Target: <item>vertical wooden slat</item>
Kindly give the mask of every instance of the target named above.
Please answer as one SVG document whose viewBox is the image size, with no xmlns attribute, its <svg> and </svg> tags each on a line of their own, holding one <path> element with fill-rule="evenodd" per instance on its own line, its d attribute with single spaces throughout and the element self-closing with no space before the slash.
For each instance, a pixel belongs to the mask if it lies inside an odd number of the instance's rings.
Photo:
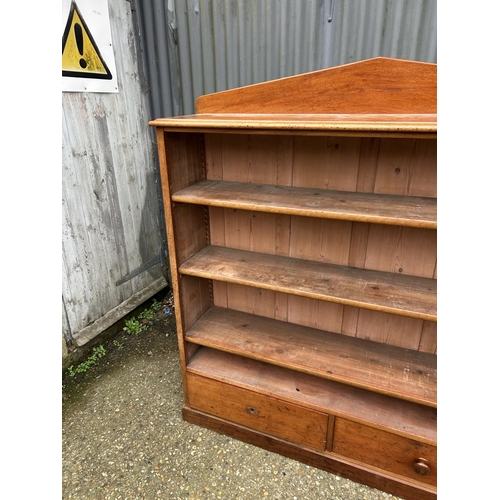
<svg viewBox="0 0 500 500">
<path fill-rule="evenodd" d="M 435 354 L 437 354 L 437 323 L 434 322 L 424 321 L 420 342 L 419 349 L 420 351 Z"/>
<path fill-rule="evenodd" d="M 289 251 L 290 217 L 278 214 L 225 209 L 225 232 L 224 239 L 225 245 L 229 247 L 271 254 L 288 255 Z M 278 319 L 284 319 L 288 318 L 287 307 L 288 296 L 282 294 L 278 294 L 279 300 L 273 292 L 266 292 L 257 289 L 242 287 L 227 286 L 227 303 L 229 307 L 248 312 L 250 307 L 253 313 Z"/>
<path fill-rule="evenodd" d="M 205 136 L 205 151 L 206 173 L 207 179 L 212 180 L 223 180 L 222 148 L 222 139 L 221 134 L 213 133 L 207 133 Z"/>
<path fill-rule="evenodd" d="M 330 220 L 300 217 L 292 217 L 291 233 L 290 256 L 303 259 L 342 265 L 347 265 L 348 262 L 352 223 L 345 221 Z M 343 306 L 300 297 L 289 297 L 289 310 L 288 317 L 291 322 L 335 332 L 341 332 Z"/>
<path fill-rule="evenodd" d="M 320 329 L 334 333 L 338 333 L 341 331 L 343 310 L 344 306 L 338 304 L 316 300 L 298 296 L 289 296 L 289 301 L 288 316 L 290 322 L 301 325 Z"/>
<path fill-rule="evenodd" d="M 357 180 L 361 140 L 357 138 L 335 137 L 320 137 L 298 136 L 295 140 L 294 145 L 293 168 L 293 185 L 296 186 L 347 191 L 355 191 Z"/>
<path fill-rule="evenodd" d="M 359 309 L 357 329 L 356 337 L 409 349 L 418 350 L 423 324 L 422 320 L 362 309 Z"/>
<path fill-rule="evenodd" d="M 437 193 L 436 141 L 419 139 L 384 139 L 381 144 L 378 160 L 374 192 L 382 194 L 393 194 L 432 197 L 436 197 Z"/>
<path fill-rule="evenodd" d="M 358 168 L 356 186 L 356 191 L 364 193 L 373 193 L 374 190 L 381 139 L 377 138 L 361 138 L 359 163 Z M 348 265 L 353 267 L 364 268 L 365 266 L 369 232 L 371 225 L 357 222 L 352 222 L 351 239 L 349 249 L 349 254 Z M 359 308 L 345 306 L 343 310 L 341 333 L 350 336 L 357 336 L 358 324 Z"/>
<path fill-rule="evenodd" d="M 378 158 L 381 140 L 380 138 L 362 138 L 360 146 L 360 156 L 358 170 L 358 174 L 356 186 L 356 192 L 373 193 L 375 184 Z"/>
<path fill-rule="evenodd" d="M 352 223 L 348 221 L 341 221 L 329 219 L 323 219 L 300 217 L 293 216 L 292 219 L 290 257 L 342 265 L 348 264 L 351 235 Z"/>
<path fill-rule="evenodd" d="M 228 284 L 228 298 L 227 303 L 229 308 L 236 310 L 270 318 L 274 318 L 276 306 L 275 307 L 276 292 L 248 287 L 239 285 Z"/>
<path fill-rule="evenodd" d="M 437 250 L 436 231 L 405 227 L 389 226 L 377 224 L 373 224 L 370 229 L 367 245 L 367 254 L 364 267 L 371 269 L 402 274 L 432 278 L 436 264 Z"/>
<path fill-rule="evenodd" d="M 281 186 L 292 186 L 293 163 L 294 143 L 295 138 L 292 136 L 278 136 L 278 141 L 277 148 L 278 146 L 277 163 L 277 175 L 275 184 Z"/>
<path fill-rule="evenodd" d="M 212 245 L 225 246 L 225 213 L 223 208 L 215 207 L 209 207 L 210 233 L 210 242 Z M 214 305 L 222 307 L 227 307 L 227 286 L 225 282 L 213 281 L 212 284 L 213 297 Z M 208 174 L 208 168 L 207 170 L 207 176 Z"/>
</svg>

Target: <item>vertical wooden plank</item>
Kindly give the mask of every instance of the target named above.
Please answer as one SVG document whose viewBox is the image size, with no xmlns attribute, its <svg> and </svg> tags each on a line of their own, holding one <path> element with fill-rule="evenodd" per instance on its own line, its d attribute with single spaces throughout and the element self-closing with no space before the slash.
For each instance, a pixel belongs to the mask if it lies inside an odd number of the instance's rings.
<svg viewBox="0 0 500 500">
<path fill-rule="evenodd" d="M 360 155 L 356 188 L 356 192 L 373 193 L 375 184 L 377 165 L 381 139 L 377 138 L 361 138 Z"/>
<path fill-rule="evenodd" d="M 275 293 L 275 300 L 274 305 L 275 309 L 274 318 L 278 320 L 285 321 L 289 321 L 289 296 L 285 294 L 281 293 Z"/>
<path fill-rule="evenodd" d="M 225 246 L 225 213 L 223 208 L 215 207 L 209 207 L 210 235 L 210 245 Z M 218 281 L 212 281 L 213 293 L 213 299 L 214 305 L 222 307 L 227 307 L 227 287 L 226 283 Z"/>
<path fill-rule="evenodd" d="M 278 142 L 277 146 L 278 150 L 277 159 L 277 168 L 276 185 L 285 186 L 292 186 L 293 162 L 294 144 L 295 136 L 278 136 Z"/>
<path fill-rule="evenodd" d="M 228 298 L 227 284 L 223 282 L 213 280 L 212 283 L 213 302 L 215 306 L 224 307 L 228 307 Z"/>
<path fill-rule="evenodd" d="M 223 180 L 222 155 L 222 139 L 221 134 L 211 133 L 205 133 L 205 151 L 206 173 L 207 179 L 212 180 Z"/>
<path fill-rule="evenodd" d="M 247 178 L 247 182 L 251 183 L 276 184 L 278 176 L 278 136 L 272 135 L 268 136 L 264 135 L 251 135 L 249 138 Z"/>
<path fill-rule="evenodd" d="M 351 238 L 352 223 L 348 221 L 343 221 L 328 219 L 321 219 L 293 216 L 291 222 L 290 257 L 341 265 L 347 265 L 349 257 L 349 250 Z"/>
<path fill-rule="evenodd" d="M 437 354 L 437 323 L 434 322 L 424 321 L 420 342 L 419 349 L 420 351 L 435 354 Z"/>
<path fill-rule="evenodd" d="M 373 193 L 374 190 L 381 139 L 377 138 L 361 138 L 359 164 L 356 185 L 356 192 Z M 348 265 L 352 267 L 365 268 L 366 255 L 370 225 L 368 224 L 354 222 L 352 225 L 349 253 Z M 359 308 L 345 306 L 343 310 L 341 333 L 350 336 L 357 336 Z"/>
<path fill-rule="evenodd" d="M 283 139 L 276 135 L 263 135 L 223 134 L 222 139 L 222 159 L 223 179 L 227 181 L 270 184 L 275 186 L 279 181 L 287 185 L 291 176 L 290 148 L 293 142 L 288 138 Z"/>
<path fill-rule="evenodd" d="M 225 213 L 223 208 L 217 207 L 208 207 L 209 211 L 210 240 L 210 244 L 220 246 L 225 246 Z"/>
<path fill-rule="evenodd" d="M 221 163 L 220 167 L 216 167 L 222 169 L 222 179 L 231 182 L 247 182 L 246 166 L 248 165 L 248 142 L 249 140 L 247 135 L 239 134 L 221 134 L 221 145 L 222 149 L 220 161 Z"/>
<path fill-rule="evenodd" d="M 271 254 L 288 255 L 289 251 L 290 221 L 290 216 L 268 213 L 246 211 L 229 209 L 224 209 L 225 231 L 224 239 L 225 245 L 229 247 Z M 284 294 L 275 294 L 271 292 L 250 288 L 227 285 L 227 305 L 232 308 L 268 317 L 285 320 L 288 316 L 287 307 L 288 297 Z"/>
<path fill-rule="evenodd" d="M 229 181 L 262 183 L 276 185 L 292 185 L 293 136 L 269 136 L 234 134 L 206 134 L 206 145 L 207 177 Z M 285 215 L 216 209 L 210 209 L 211 244 L 281 255 L 289 255 L 290 227 L 290 217 Z M 288 317 L 288 295 L 281 294 L 262 293 L 256 290 L 228 286 L 220 282 L 213 282 L 214 305 L 227 306 L 286 321 Z M 274 311 L 271 316 L 271 305 Z"/>
<path fill-rule="evenodd" d="M 315 328 L 335 333 L 341 332 L 343 309 L 343 305 L 298 296 L 290 295 L 288 299 L 288 321 L 292 323 Z"/>
<path fill-rule="evenodd" d="M 270 318 L 275 318 L 275 299 L 276 293 L 271 291 L 258 289 L 251 287 L 247 287 L 240 285 L 228 284 L 227 287 L 228 291 L 227 302 L 229 308 L 236 310 Z"/>
<path fill-rule="evenodd" d="M 357 336 L 358 328 L 359 308 L 348 306 L 344 306 L 343 311 L 342 321 L 341 328 L 338 332 L 344 335 L 355 337 Z"/>
<path fill-rule="evenodd" d="M 408 187 L 408 194 L 412 196 L 437 197 L 437 142 L 434 138 L 433 140 L 417 140 L 416 142 L 414 162 L 412 170 L 412 175 Z"/>
<path fill-rule="evenodd" d="M 337 137 L 321 137 L 297 136 L 294 143 L 293 170 L 293 186 L 348 191 L 355 191 L 356 187 L 360 154 L 361 139 L 357 138 Z"/>
<path fill-rule="evenodd" d="M 436 140 L 412 139 L 382 139 L 378 160 L 374 192 L 384 194 L 410 195 L 428 197 L 437 197 L 437 167 Z"/>
<path fill-rule="evenodd" d="M 395 315 L 374 311 L 359 309 L 357 332 L 357 337 L 377 342 L 415 350 L 418 350 L 423 326 L 423 320 Z"/>
<path fill-rule="evenodd" d="M 288 295 L 281 293 L 264 290 L 233 284 L 227 284 L 227 292 L 226 297 L 227 303 L 220 306 L 226 307 L 243 312 L 254 314 L 265 317 L 277 319 L 283 321 L 288 321 Z M 217 282 L 214 281 L 214 287 Z"/>
<path fill-rule="evenodd" d="M 387 272 L 432 278 L 435 270 L 437 254 L 437 248 L 436 231 L 416 228 L 391 226 L 374 224 L 370 227 L 365 264 L 366 268 Z"/>
<path fill-rule="evenodd" d="M 270 254 L 285 255 L 289 255 L 290 220 L 290 216 L 263 212 L 256 212 L 232 209 L 225 209 L 224 213 L 225 217 L 225 245 L 232 248 L 255 251 Z"/>
<path fill-rule="evenodd" d="M 352 223 L 347 221 L 343 221 L 298 217 L 292 217 L 290 253 L 290 257 L 342 265 L 347 265 L 348 262 Z M 339 333 L 342 326 L 343 306 L 295 296 L 289 296 L 288 317 L 290 322 L 304 325 Z"/>
</svg>

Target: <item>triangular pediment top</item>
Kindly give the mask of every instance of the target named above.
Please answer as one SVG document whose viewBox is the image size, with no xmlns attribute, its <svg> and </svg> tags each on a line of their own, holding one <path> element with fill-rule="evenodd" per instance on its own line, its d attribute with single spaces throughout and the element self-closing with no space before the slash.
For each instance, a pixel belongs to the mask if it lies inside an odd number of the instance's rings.
<svg viewBox="0 0 500 500">
<path fill-rule="evenodd" d="M 334 67 L 206 95 L 197 99 L 196 113 L 281 114 L 399 114 L 435 114 L 437 110 L 437 64 L 380 57 Z"/>
</svg>

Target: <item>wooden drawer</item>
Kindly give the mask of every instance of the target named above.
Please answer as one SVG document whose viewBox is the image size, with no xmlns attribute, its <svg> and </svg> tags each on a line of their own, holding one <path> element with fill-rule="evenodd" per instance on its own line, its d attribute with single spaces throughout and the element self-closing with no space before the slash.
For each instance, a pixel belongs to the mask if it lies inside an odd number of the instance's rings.
<svg viewBox="0 0 500 500">
<path fill-rule="evenodd" d="M 328 418 L 328 414 L 309 409 L 224 383 L 188 373 L 187 378 L 189 400 L 188 406 L 212 415 L 300 444 L 319 450 L 325 450 Z"/>
<path fill-rule="evenodd" d="M 335 418 L 333 452 L 394 473 L 431 485 L 436 486 L 437 480 L 437 451 L 435 446 L 425 444 L 384 431 L 360 424 L 341 418 Z"/>
</svg>

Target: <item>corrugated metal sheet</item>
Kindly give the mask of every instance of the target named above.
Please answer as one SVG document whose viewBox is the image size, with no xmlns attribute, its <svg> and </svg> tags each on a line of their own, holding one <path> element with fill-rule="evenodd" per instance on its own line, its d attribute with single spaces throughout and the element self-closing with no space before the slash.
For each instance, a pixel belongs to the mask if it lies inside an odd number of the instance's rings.
<svg viewBox="0 0 500 500">
<path fill-rule="evenodd" d="M 136 16 L 140 43 L 144 59 L 150 97 L 151 118 L 195 113 L 195 100 L 200 95 L 380 56 L 430 62 L 436 62 L 437 0 L 156 0 L 144 1 L 132 0 Z"/>
<path fill-rule="evenodd" d="M 138 62 L 130 3 L 122 0 L 109 0 L 110 17 L 118 79 L 119 94 L 81 93 L 62 93 L 62 132 L 63 209 L 62 214 L 63 288 L 63 333 L 68 340 L 86 327 L 163 277 L 159 265 L 119 286 L 114 285 L 118 280 L 159 253 L 162 238 L 158 197 L 158 184 L 154 158 L 155 152 L 152 132 L 148 126 L 147 100 Z"/>
</svg>

